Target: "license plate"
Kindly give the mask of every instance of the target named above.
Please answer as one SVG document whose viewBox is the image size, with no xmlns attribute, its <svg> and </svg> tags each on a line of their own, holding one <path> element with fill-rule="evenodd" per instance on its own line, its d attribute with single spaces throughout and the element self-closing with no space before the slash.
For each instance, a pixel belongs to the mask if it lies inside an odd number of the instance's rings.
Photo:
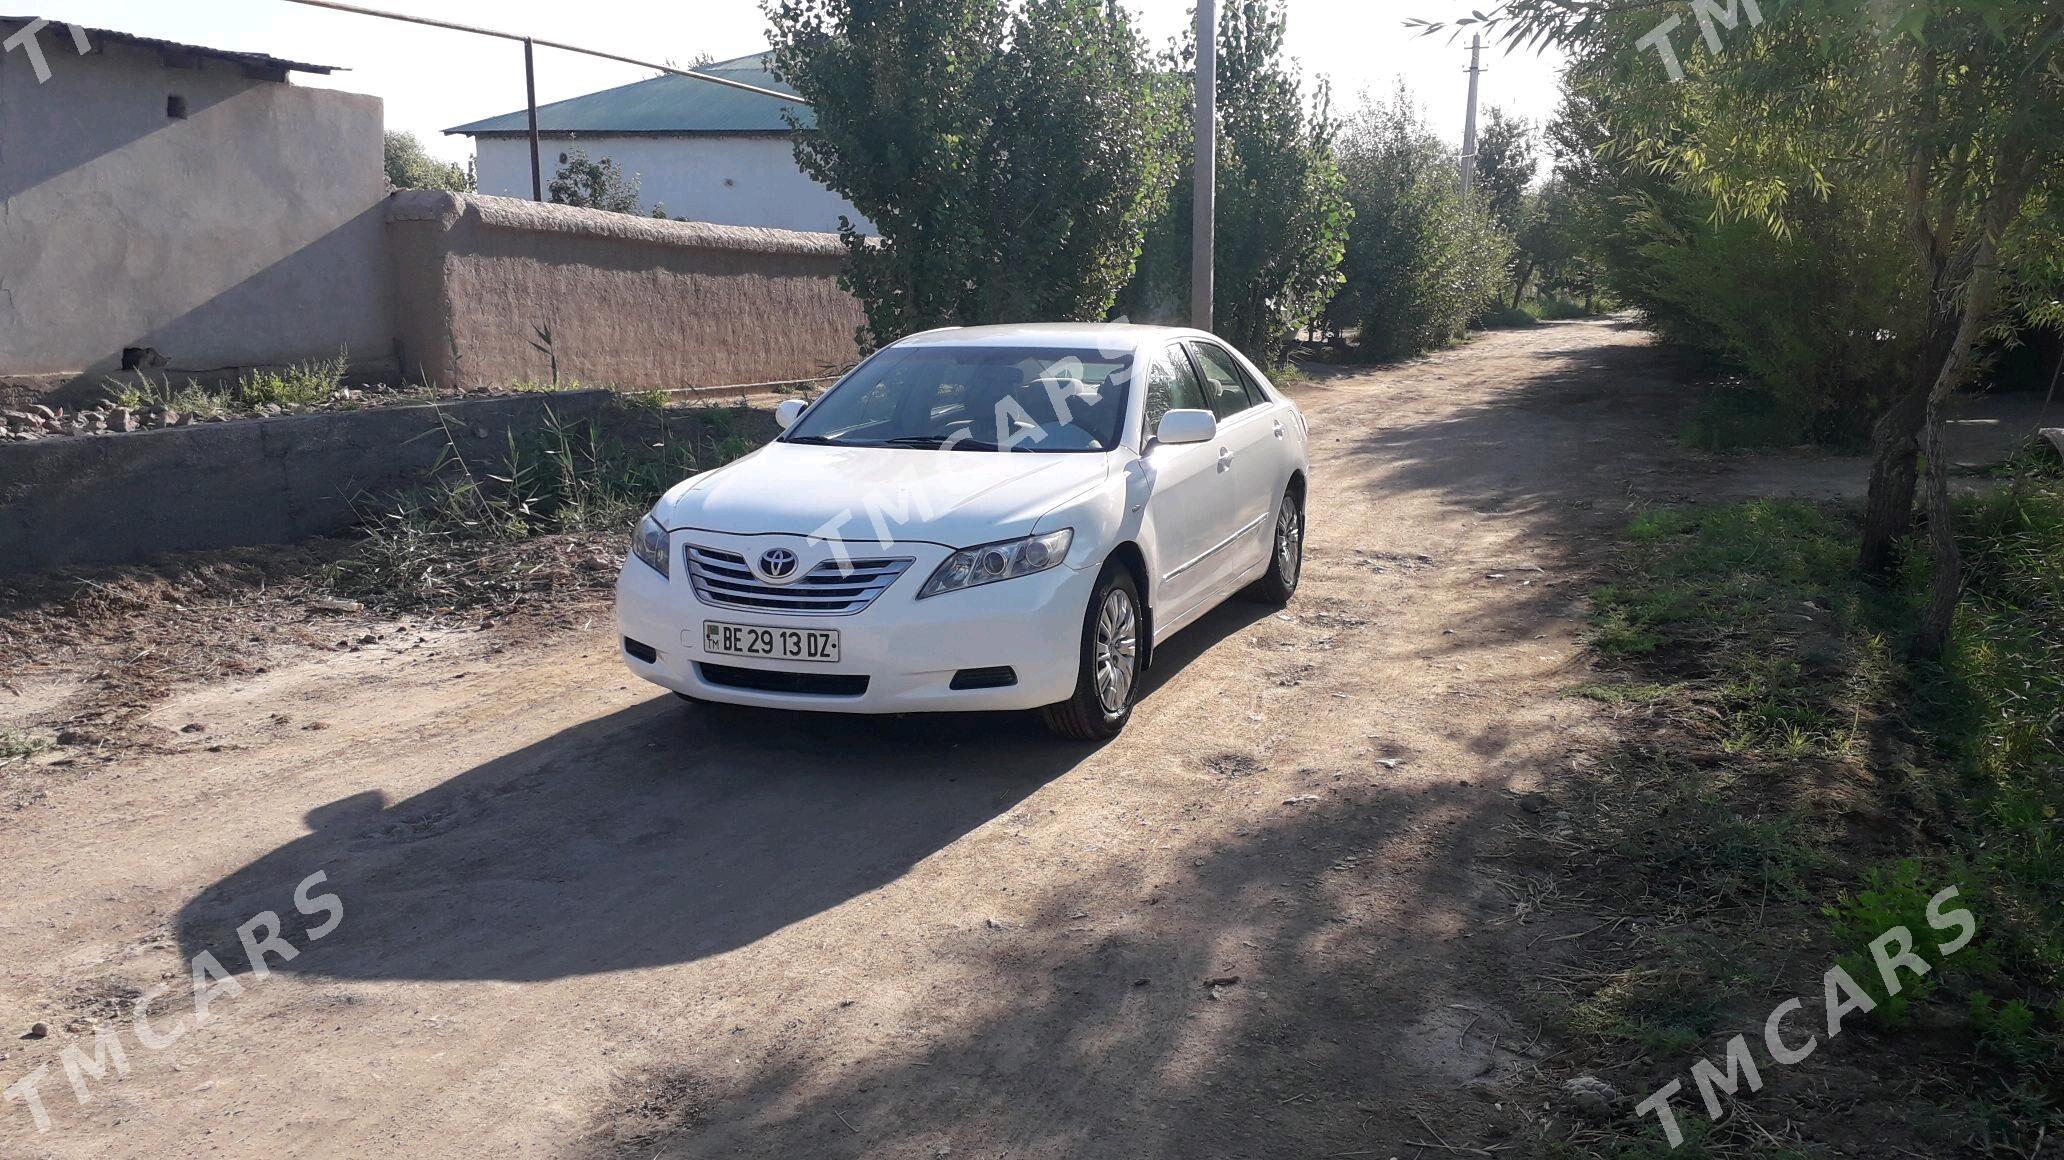
<svg viewBox="0 0 2064 1160">
<path fill-rule="evenodd" d="M 703 626 L 703 651 L 712 654 L 821 663 L 836 663 L 839 659 L 839 633 L 835 630 L 800 630 L 704 621 Z"/>
</svg>

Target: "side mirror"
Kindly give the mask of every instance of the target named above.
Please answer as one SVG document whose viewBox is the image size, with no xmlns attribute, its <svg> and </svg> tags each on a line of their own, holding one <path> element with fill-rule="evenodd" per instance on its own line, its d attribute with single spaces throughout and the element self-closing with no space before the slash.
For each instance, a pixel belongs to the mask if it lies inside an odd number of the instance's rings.
<svg viewBox="0 0 2064 1160">
<path fill-rule="evenodd" d="M 808 405 L 801 399 L 787 399 L 778 404 L 775 413 L 775 419 L 780 428 L 784 431 L 793 425 Z"/>
<path fill-rule="evenodd" d="M 1157 442 L 1165 444 L 1186 444 L 1208 442 L 1217 436 L 1217 424 L 1214 416 L 1210 411 L 1199 409 L 1175 409 L 1165 413 L 1159 423 L 1155 435 Z"/>
</svg>

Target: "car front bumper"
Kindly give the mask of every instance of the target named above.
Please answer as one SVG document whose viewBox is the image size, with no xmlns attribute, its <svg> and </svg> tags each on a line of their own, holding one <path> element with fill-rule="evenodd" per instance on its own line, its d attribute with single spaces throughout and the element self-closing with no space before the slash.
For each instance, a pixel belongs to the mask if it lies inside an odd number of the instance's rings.
<svg viewBox="0 0 2064 1160">
<path fill-rule="evenodd" d="M 932 544 L 897 544 L 894 555 L 914 557 L 912 565 L 865 609 L 846 615 L 806 615 L 756 611 L 706 603 L 698 596 L 681 559 L 684 542 L 752 554 L 788 542 L 784 537 L 675 532 L 670 539 L 671 578 L 635 558 L 627 558 L 619 575 L 616 602 L 618 635 L 655 651 L 649 663 L 617 644 L 626 666 L 645 680 L 697 699 L 748 706 L 866 714 L 1030 709 L 1065 700 L 1074 692 L 1084 618 L 1098 570 L 1062 565 L 1036 574 L 918 600 L 915 595 L 950 551 Z M 704 621 L 798 630 L 836 630 L 840 635 L 840 660 L 831 664 L 707 654 L 702 646 Z M 855 694 L 774 692 L 712 681 L 702 667 L 706 664 L 766 672 L 867 677 L 866 691 Z M 957 672 L 1004 667 L 1014 670 L 1015 683 L 1004 687 L 952 689 Z M 883 555 L 876 544 L 854 548 L 855 557 Z"/>
</svg>

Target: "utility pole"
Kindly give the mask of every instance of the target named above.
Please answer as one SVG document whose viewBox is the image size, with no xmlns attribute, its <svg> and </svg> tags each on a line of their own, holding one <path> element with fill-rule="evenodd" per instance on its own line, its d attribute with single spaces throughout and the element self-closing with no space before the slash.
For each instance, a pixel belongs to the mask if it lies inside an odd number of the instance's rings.
<svg viewBox="0 0 2064 1160">
<path fill-rule="evenodd" d="M 540 140 L 536 94 L 533 40 L 527 38 L 523 41 L 526 76 L 529 148 L 534 202 L 544 201 L 541 173 Z"/>
<path fill-rule="evenodd" d="M 1461 160 L 1461 189 L 1465 200 L 1472 194 L 1477 156 L 1477 119 L 1479 75 L 1484 69 L 1479 65 L 1481 38 L 1479 34 L 1472 37 L 1467 104 Z"/>
<path fill-rule="evenodd" d="M 1198 330 L 1212 331 L 1214 315 L 1216 123 L 1216 0 L 1197 0 L 1196 17 L 1197 67 L 1195 83 L 1195 157 L 1194 180 L 1191 325 Z"/>
</svg>

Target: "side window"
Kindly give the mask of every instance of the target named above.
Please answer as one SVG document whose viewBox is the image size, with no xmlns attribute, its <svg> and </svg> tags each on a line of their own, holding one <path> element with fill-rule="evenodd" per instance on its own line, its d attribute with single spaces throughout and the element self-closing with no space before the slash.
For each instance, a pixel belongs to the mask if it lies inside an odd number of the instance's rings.
<svg viewBox="0 0 2064 1160">
<path fill-rule="evenodd" d="M 1145 402 L 1145 435 L 1151 438 L 1163 416 L 1172 409 L 1209 409 L 1203 391 L 1188 360 L 1177 347 L 1168 347 L 1155 357 L 1148 372 Z"/>
<path fill-rule="evenodd" d="M 1208 343 L 1194 342 L 1188 345 L 1196 360 L 1213 413 L 1221 420 L 1264 402 L 1259 390 L 1251 390 L 1242 374 L 1222 349 Z"/>
</svg>

